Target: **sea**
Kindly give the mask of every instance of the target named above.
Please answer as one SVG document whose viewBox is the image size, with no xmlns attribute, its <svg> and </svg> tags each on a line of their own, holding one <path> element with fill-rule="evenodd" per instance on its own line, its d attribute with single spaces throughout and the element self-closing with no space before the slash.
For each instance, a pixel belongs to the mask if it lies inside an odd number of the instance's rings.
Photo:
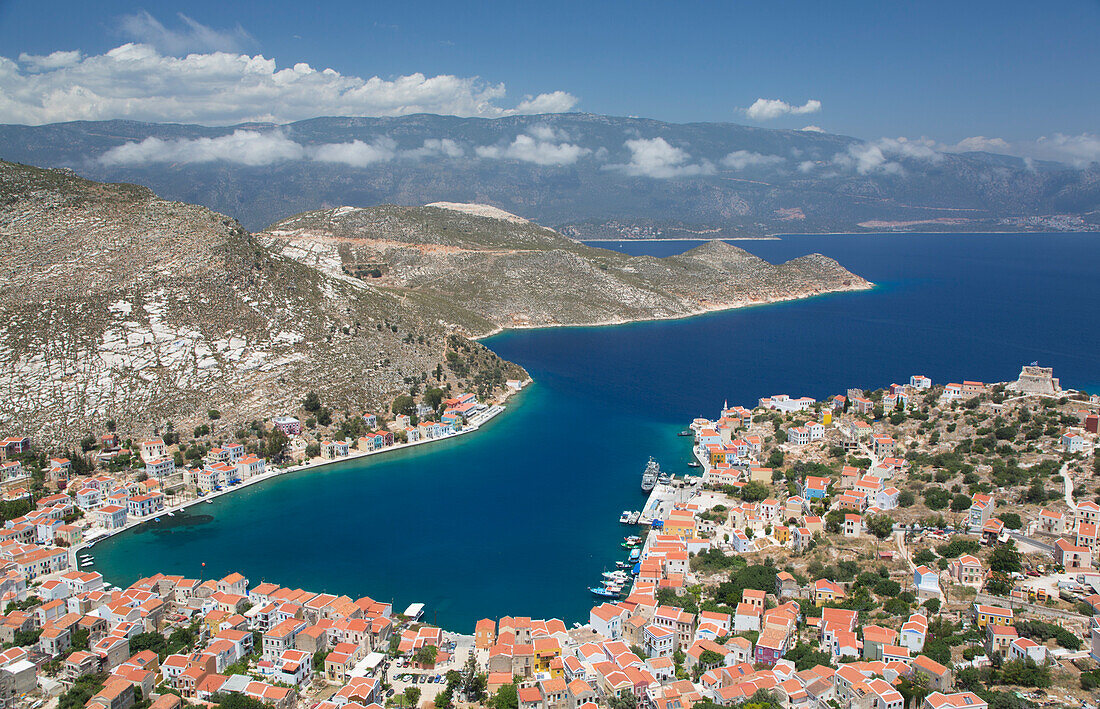
<svg viewBox="0 0 1100 709">
<path fill-rule="evenodd" d="M 622 511 L 642 508 L 641 472 L 652 455 L 668 473 L 689 474 L 690 439 L 676 435 L 696 416 L 716 417 L 724 403 L 753 406 L 759 397 L 780 393 L 821 398 L 855 387 L 873 389 L 923 373 L 937 382 L 1014 380 L 1023 364 L 1051 365 L 1064 386 L 1100 392 L 1100 233 L 1065 234 L 896 234 L 795 236 L 730 242 L 774 263 L 818 251 L 877 284 L 874 289 L 672 320 L 607 327 L 552 328 L 504 332 L 484 342 L 501 356 L 527 367 L 535 382 L 511 400 L 506 411 L 473 435 L 279 477 L 116 536 L 93 547 L 95 569 L 120 586 L 157 571 L 208 580 L 238 570 L 252 581 L 392 602 L 397 612 L 413 601 L 426 604 L 426 620 L 458 632 L 472 632 L 476 619 L 518 615 L 585 623 L 594 600 L 586 590 L 626 555 L 619 542 L 632 530 L 617 522 Z M 633 254 L 672 256 L 702 242 L 596 242 L 592 244 Z"/>
</svg>

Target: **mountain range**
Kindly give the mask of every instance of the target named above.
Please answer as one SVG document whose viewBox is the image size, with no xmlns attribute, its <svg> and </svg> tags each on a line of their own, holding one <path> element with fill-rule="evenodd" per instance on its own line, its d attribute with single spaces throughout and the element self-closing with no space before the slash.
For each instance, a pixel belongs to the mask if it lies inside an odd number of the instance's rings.
<svg viewBox="0 0 1100 709">
<path fill-rule="evenodd" d="M 318 118 L 282 125 L 252 123 L 227 127 L 111 121 L 0 127 L 0 157 L 12 161 L 71 169 L 87 179 L 145 184 L 166 198 L 200 204 L 238 219 L 247 230 L 258 230 L 303 211 L 343 206 L 418 205 L 439 201 L 490 204 L 580 239 L 656 237 L 693 238 L 844 231 L 924 230 L 961 231 L 1092 230 L 1100 223 L 1100 166 L 1077 167 L 982 152 L 944 152 L 922 141 L 889 140 L 867 141 L 810 130 L 776 130 L 721 123 L 672 124 L 652 120 L 584 114 L 553 114 L 485 119 L 416 115 L 394 118 Z"/>
</svg>

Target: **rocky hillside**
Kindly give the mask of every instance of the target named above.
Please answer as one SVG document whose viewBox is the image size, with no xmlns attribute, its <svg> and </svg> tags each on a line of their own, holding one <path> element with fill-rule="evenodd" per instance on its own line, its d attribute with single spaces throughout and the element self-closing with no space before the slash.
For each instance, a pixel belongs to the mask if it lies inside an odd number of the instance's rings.
<svg viewBox="0 0 1100 709">
<path fill-rule="evenodd" d="M 6 255 L 0 277 L 0 431 L 30 434 L 43 444 L 68 443 L 114 419 L 121 430 L 150 434 L 172 422 L 178 431 L 207 419 L 209 409 L 221 411 L 220 425 L 230 426 L 294 409 L 307 391 L 315 389 L 335 408 L 376 410 L 446 360 L 447 347 L 462 349 L 465 382 L 448 370 L 447 377 L 458 386 L 484 373 L 491 379 L 521 377 L 523 369 L 501 360 L 480 345 L 453 337 L 433 306 L 325 272 L 272 253 L 232 219 L 197 206 L 161 200 L 142 186 L 92 183 L 68 173 L 0 162 L 0 246 Z M 484 328 L 476 319 L 463 326 Z"/>
<path fill-rule="evenodd" d="M 304 213 L 273 224 L 258 236 L 276 252 L 337 277 L 352 278 L 380 287 L 449 305 L 450 322 L 474 337 L 506 327 L 616 323 L 633 320 L 669 318 L 757 303 L 805 297 L 827 292 L 868 288 L 870 284 L 819 253 L 775 265 L 718 240 L 671 258 L 633 257 L 584 245 L 555 232 L 498 210 L 490 212 L 480 205 L 449 205 L 418 208 L 387 206 L 371 208 L 339 208 Z"/>
<path fill-rule="evenodd" d="M 632 257 L 590 247 L 502 211 L 478 205 L 330 209 L 298 215 L 250 235 L 235 220 L 199 206 L 162 200 L 145 187 L 89 182 L 69 172 L 0 162 L 0 245 L 6 256 L 0 275 L 0 432 L 29 434 L 45 446 L 68 444 L 112 421 L 137 436 L 192 428 L 217 409 L 223 431 L 294 409 L 311 389 L 336 411 L 384 411 L 397 394 L 438 384 L 489 394 L 527 373 L 470 339 L 512 326 L 603 323 L 670 317 L 871 285 L 825 257 L 813 254 L 776 266 L 718 241 L 673 258 Z"/>
</svg>

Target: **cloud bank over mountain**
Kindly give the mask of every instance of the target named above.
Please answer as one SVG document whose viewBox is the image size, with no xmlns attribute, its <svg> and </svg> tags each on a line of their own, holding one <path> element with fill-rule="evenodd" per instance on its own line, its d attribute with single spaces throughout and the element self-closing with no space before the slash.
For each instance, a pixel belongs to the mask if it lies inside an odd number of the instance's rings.
<svg viewBox="0 0 1100 709">
<path fill-rule="evenodd" d="M 393 78 L 346 76 L 331 68 L 317 69 L 304 62 L 283 68 L 263 55 L 218 50 L 175 56 L 160 47 L 180 49 L 196 42 L 210 47 L 227 44 L 226 38 L 195 30 L 198 36 L 180 38 L 147 22 L 140 34 L 151 42 L 127 43 L 98 55 L 85 56 L 81 51 L 59 51 L 46 55 L 22 54 L 15 60 L 0 56 L 0 122 L 36 125 L 66 121 L 122 118 L 145 121 L 165 121 L 220 125 L 249 122 L 285 123 L 320 115 L 367 116 L 396 116 L 423 113 L 476 117 L 487 117 L 566 112 L 576 107 L 577 97 L 561 90 L 525 97 L 513 106 L 507 105 L 505 84 L 446 74 L 430 76 L 418 72 Z"/>
</svg>

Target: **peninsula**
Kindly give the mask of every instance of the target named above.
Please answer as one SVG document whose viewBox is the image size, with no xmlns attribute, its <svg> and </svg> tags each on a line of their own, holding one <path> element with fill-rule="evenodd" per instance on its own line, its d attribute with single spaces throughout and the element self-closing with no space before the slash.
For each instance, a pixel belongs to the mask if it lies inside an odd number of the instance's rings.
<svg viewBox="0 0 1100 709">
<path fill-rule="evenodd" d="M 66 170 L 47 170 L 0 161 L 0 239 L 10 268 L 0 275 L 0 365 L 0 421 L 11 435 L 28 435 L 44 447 L 59 449 L 112 424 L 141 438 L 208 425 L 227 433 L 293 410 L 314 389 L 332 409 L 350 415 L 390 410 L 397 396 L 422 396 L 428 382 L 446 392 L 474 391 L 487 401 L 504 391 L 506 381 L 528 379 L 522 368 L 504 360 L 471 339 L 509 327 L 602 324 L 681 316 L 871 286 L 823 255 L 810 255 L 776 266 L 718 241 L 673 258 L 631 257 L 590 247 L 514 216 L 465 206 L 341 208 L 301 214 L 253 235 L 231 218 L 197 206 L 163 200 L 141 186 L 90 182 Z"/>
</svg>

